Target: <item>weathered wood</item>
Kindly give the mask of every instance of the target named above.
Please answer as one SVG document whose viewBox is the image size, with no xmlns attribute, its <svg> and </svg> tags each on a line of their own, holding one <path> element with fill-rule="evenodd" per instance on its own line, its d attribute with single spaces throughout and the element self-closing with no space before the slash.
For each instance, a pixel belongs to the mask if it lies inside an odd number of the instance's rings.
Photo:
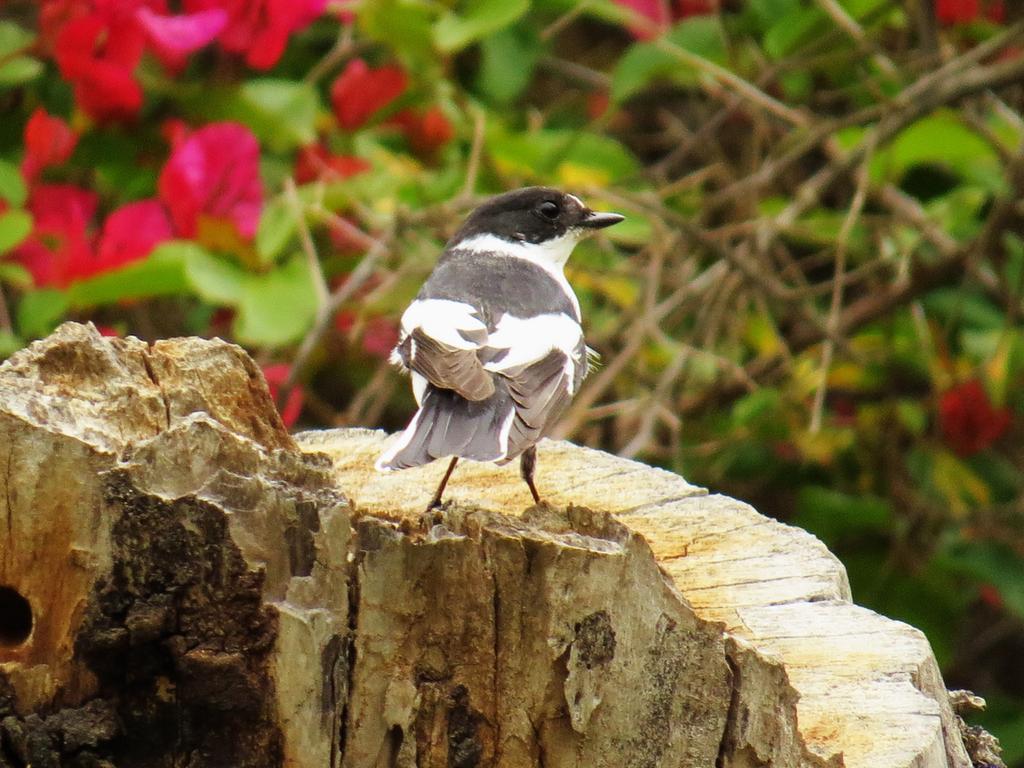
<svg viewBox="0 0 1024 768">
<path fill-rule="evenodd" d="M 707 494 L 674 475 L 561 442 L 541 445 L 538 481 L 552 507 L 535 508 L 514 467 L 459 465 L 441 525 L 425 530 L 419 514 L 444 466 L 380 475 L 371 468 L 384 434 L 356 429 L 287 436 L 258 371 L 241 349 L 221 342 L 186 339 L 155 343 L 103 338 L 90 326 L 69 324 L 0 366 L 0 607 L 25 599 L 33 614 L 27 627 L 13 610 L 0 613 L 0 766 L 460 766 L 659 766 L 969 766 L 931 651 L 920 633 L 852 605 L 843 568 L 814 538 L 766 519 L 741 503 Z"/>
<path fill-rule="evenodd" d="M 842 758 L 846 766 L 970 766 L 930 646 L 920 631 L 852 604 L 844 567 L 814 536 L 763 517 L 746 504 L 707 492 L 668 472 L 565 443 L 545 442 L 539 447 L 537 481 L 542 495 L 555 507 L 573 504 L 612 512 L 618 521 L 647 538 L 659 563 L 700 619 L 724 624 L 740 702 L 757 704 L 760 696 L 779 695 L 779 705 L 762 724 L 752 725 L 762 715 L 752 706 L 750 715 L 730 718 L 730 726 L 756 735 L 736 765 L 793 764 L 766 750 L 765 744 L 785 744 L 787 729 L 795 727 L 813 754 L 828 761 Z M 443 468 L 435 466 L 403 471 L 400 486 L 392 476 L 373 472 L 372 459 L 387 442 L 384 433 L 364 429 L 299 434 L 300 446 L 332 455 L 337 477 L 343 480 L 359 510 L 416 516 Z M 502 467 L 469 463 L 456 469 L 446 495 L 457 504 L 470 504 L 493 511 L 525 509 L 531 502 L 514 465 Z M 778 682 L 795 690 L 792 699 L 764 687 L 772 673 L 764 666 L 770 659 L 779 661 Z M 797 726 L 787 717 L 785 704 L 796 702 Z M 742 681 L 756 681 L 748 693 Z"/>
</svg>

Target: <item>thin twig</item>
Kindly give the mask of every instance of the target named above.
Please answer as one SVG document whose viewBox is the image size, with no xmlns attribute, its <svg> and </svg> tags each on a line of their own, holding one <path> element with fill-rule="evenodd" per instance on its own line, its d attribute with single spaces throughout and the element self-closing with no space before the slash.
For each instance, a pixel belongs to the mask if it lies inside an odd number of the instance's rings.
<svg viewBox="0 0 1024 768">
<path fill-rule="evenodd" d="M 13 327 L 4 291 L 2 285 L 0 285 L 0 330 L 13 335 Z"/>
<path fill-rule="evenodd" d="M 846 267 L 848 244 L 855 223 L 860 216 L 867 198 L 870 176 L 868 166 L 872 155 L 869 150 L 858 173 L 858 182 L 852 203 L 839 231 L 836 243 L 834 275 L 830 309 L 827 322 L 830 336 L 823 344 L 820 377 L 812 408 L 809 430 L 812 434 L 818 433 L 821 428 L 828 383 L 828 377 L 835 349 L 833 338 L 839 331 Z"/>
<path fill-rule="evenodd" d="M 353 34 L 353 24 L 341 24 L 338 36 L 332 48 L 317 62 L 307 72 L 303 79 L 307 83 L 316 83 L 356 50 Z"/>
<path fill-rule="evenodd" d="M 318 312 L 311 327 L 302 341 L 296 353 L 287 379 L 280 389 L 280 400 L 284 401 L 296 383 L 304 373 L 312 353 L 320 343 L 330 325 L 331 319 L 340 307 L 352 298 L 374 274 L 378 264 L 388 251 L 391 237 L 376 240 L 375 245 L 368 250 L 356 267 L 348 276 L 329 296 Z"/>
<path fill-rule="evenodd" d="M 313 280 L 316 297 L 316 307 L 318 315 L 327 303 L 329 292 L 317 251 L 310 232 L 303 207 L 298 195 L 294 181 L 289 175 L 284 182 L 284 193 L 290 210 L 295 221 L 311 278 Z"/>
<path fill-rule="evenodd" d="M 836 0 L 815 0 L 818 4 L 840 29 L 847 33 L 863 53 L 870 53 L 875 64 L 888 75 L 897 75 L 898 69 L 892 60 L 875 49 L 866 37 L 863 30 L 859 25 Z"/>
<path fill-rule="evenodd" d="M 479 173 L 486 129 L 486 113 L 482 110 L 477 110 L 474 119 L 474 129 L 472 143 L 467 164 L 466 177 L 461 196 L 465 200 L 471 199 L 475 191 Z"/>
<path fill-rule="evenodd" d="M 679 60 L 710 76 L 723 85 L 770 113 L 793 125 L 803 127 L 809 123 L 806 115 L 789 107 L 725 68 L 706 58 L 680 47 L 664 37 L 659 37 L 654 42 L 655 46 Z"/>
</svg>

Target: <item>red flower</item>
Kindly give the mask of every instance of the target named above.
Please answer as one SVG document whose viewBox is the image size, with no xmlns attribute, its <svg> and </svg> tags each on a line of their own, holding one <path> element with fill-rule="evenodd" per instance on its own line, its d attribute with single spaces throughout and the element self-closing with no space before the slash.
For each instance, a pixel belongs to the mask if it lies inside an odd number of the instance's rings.
<svg viewBox="0 0 1024 768">
<path fill-rule="evenodd" d="M 281 416 L 285 426 L 290 428 L 297 422 L 302 410 L 304 395 L 302 387 L 297 384 L 289 392 L 286 402 L 282 405 L 278 405 L 281 388 L 288 379 L 290 372 L 290 366 L 286 364 L 272 364 L 263 367 L 263 373 L 266 380 L 271 397 L 280 410 Z"/>
<path fill-rule="evenodd" d="M 255 234 L 262 208 L 263 188 L 259 173 L 259 144 L 248 127 L 237 123 L 225 122 L 209 124 L 188 135 L 176 146 L 161 172 L 158 182 L 159 196 L 168 209 L 177 234 L 187 238 L 195 237 L 203 219 L 218 223 L 226 222 L 244 238 L 251 239 Z"/>
<path fill-rule="evenodd" d="M 171 117 L 164 120 L 160 125 L 159 131 L 161 136 L 172 149 L 178 146 L 191 133 L 191 129 L 186 122 L 180 119 Z"/>
<path fill-rule="evenodd" d="M 94 11 L 88 15 L 72 19 L 61 28 L 57 37 L 56 50 L 57 63 L 63 77 L 73 85 L 75 101 L 96 120 L 129 119 L 135 116 L 142 104 L 142 90 L 131 74 L 141 59 L 145 46 L 145 38 L 134 17 L 136 2 L 94 2 Z"/>
<path fill-rule="evenodd" d="M 992 22 L 1001 24 L 1005 19 L 1005 8 L 1003 0 L 988 0 L 983 3 L 979 0 L 935 0 L 935 15 L 939 22 L 945 25 L 949 25 L 972 22 L 982 16 Z"/>
<path fill-rule="evenodd" d="M 386 66 L 371 70 L 364 60 L 358 58 L 351 60 L 332 85 L 330 95 L 334 112 L 340 125 L 347 130 L 353 130 L 362 126 L 376 113 L 389 104 L 404 92 L 407 84 L 405 72 L 396 66 Z"/>
<path fill-rule="evenodd" d="M 15 250 L 15 256 L 31 273 L 37 286 L 65 287 L 74 280 L 94 273 L 94 261 L 89 227 L 97 206 L 97 197 L 94 193 L 69 185 L 53 185 L 39 184 L 32 188 L 27 207 L 34 219 L 33 234 Z"/>
<path fill-rule="evenodd" d="M 610 106 L 610 96 L 609 92 L 605 90 L 591 92 L 587 97 L 586 104 L 587 115 L 590 119 L 595 120 L 604 115 L 608 110 Z"/>
<path fill-rule="evenodd" d="M 405 135 L 411 149 L 419 155 L 428 156 L 432 155 L 451 140 L 454 136 L 454 128 L 441 109 L 435 106 L 421 114 L 409 109 L 403 110 L 394 116 L 393 122 L 400 126 Z"/>
<path fill-rule="evenodd" d="M 45 0 L 40 5 L 38 24 L 40 31 L 40 41 L 42 49 L 47 53 L 52 55 L 56 50 L 58 37 L 63 27 L 72 20 L 89 15 L 92 11 L 92 0 Z"/>
<path fill-rule="evenodd" d="M 100 237 L 96 265 L 99 271 L 110 270 L 144 258 L 160 243 L 170 239 L 173 235 L 166 211 L 161 203 L 153 198 L 128 204 L 111 213 L 106 220 Z"/>
<path fill-rule="evenodd" d="M 256 69 L 266 70 L 275 65 L 281 57 L 291 35 L 307 26 L 323 13 L 327 0 L 185 0 L 184 7 L 190 13 L 219 9 L 227 14 L 227 23 L 219 39 L 221 46 L 229 52 L 245 55 L 246 64 Z"/>
<path fill-rule="evenodd" d="M 347 178 L 372 169 L 370 163 L 361 158 L 353 156 L 331 154 L 327 148 L 321 144 L 315 144 L 301 148 L 296 158 L 294 173 L 295 180 L 300 184 L 308 183 L 319 179 L 338 180 Z"/>
<path fill-rule="evenodd" d="M 157 13 L 145 6 L 136 11 L 136 20 L 148 37 L 152 50 L 170 72 L 180 72 L 187 62 L 188 55 L 212 42 L 225 27 L 228 21 L 228 15 L 223 9 L 215 8 L 195 13 L 173 16 Z"/>
<path fill-rule="evenodd" d="M 980 380 L 972 379 L 943 393 L 939 405 L 939 419 L 941 429 L 947 443 L 961 456 L 970 456 L 988 447 L 1005 432 L 1011 422 L 1011 414 L 1008 408 L 994 409 Z"/>
<path fill-rule="evenodd" d="M 989 583 L 981 583 L 978 588 L 978 594 L 981 601 L 989 607 L 999 611 L 1005 608 L 1005 602 L 999 589 L 995 586 Z"/>
<path fill-rule="evenodd" d="M 684 19 L 693 16 L 705 15 L 716 13 L 718 9 L 718 0 L 678 0 L 676 4 L 676 19 Z"/>
<path fill-rule="evenodd" d="M 658 0 L 613 0 L 616 4 L 629 9 L 636 15 L 646 21 L 631 26 L 631 31 L 636 38 L 649 39 L 666 30 L 675 22 L 692 16 L 709 14 L 717 11 L 719 0 Z"/>
<path fill-rule="evenodd" d="M 22 174 L 29 183 L 33 182 L 41 171 L 49 167 L 66 162 L 74 150 L 77 140 L 77 136 L 63 119 L 50 115 L 40 106 L 35 110 L 26 124 L 24 132 L 25 154 L 21 167 Z"/>
</svg>

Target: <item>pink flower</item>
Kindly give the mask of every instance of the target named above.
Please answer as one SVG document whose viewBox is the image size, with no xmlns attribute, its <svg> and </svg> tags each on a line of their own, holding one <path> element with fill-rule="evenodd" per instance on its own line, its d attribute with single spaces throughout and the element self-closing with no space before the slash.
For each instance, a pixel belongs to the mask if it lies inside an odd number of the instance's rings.
<svg viewBox="0 0 1024 768">
<path fill-rule="evenodd" d="M 334 112 L 340 125 L 347 130 L 353 130 L 362 126 L 375 114 L 393 101 L 404 92 L 407 84 L 407 78 L 403 70 L 395 66 L 386 66 L 372 70 L 363 59 L 357 58 L 351 60 L 332 85 L 330 95 Z"/>
<path fill-rule="evenodd" d="M 304 397 L 303 388 L 297 384 L 291 389 L 286 400 L 283 404 L 278 404 L 280 391 L 290 374 L 290 366 L 286 364 L 271 364 L 263 367 L 263 373 L 266 380 L 271 397 L 280 410 L 282 420 L 286 427 L 292 427 L 297 421 L 301 413 Z"/>
<path fill-rule="evenodd" d="M 63 119 L 49 115 L 44 108 L 40 107 L 35 110 L 26 124 L 24 132 L 25 154 L 21 167 L 22 174 L 29 183 L 33 182 L 42 170 L 66 162 L 71 155 L 77 142 L 77 136 Z"/>
<path fill-rule="evenodd" d="M 89 228 L 97 206 L 97 197 L 94 193 L 69 185 L 55 185 L 39 184 L 32 188 L 27 207 L 34 219 L 34 229 L 29 238 L 15 250 L 15 256 L 31 273 L 37 286 L 65 287 L 75 280 L 95 273 L 95 265 Z"/>
<path fill-rule="evenodd" d="M 97 197 L 94 193 L 69 185 L 38 184 L 33 186 L 27 207 L 34 217 L 34 232 L 15 252 L 15 256 L 32 274 L 36 285 L 63 288 L 76 281 L 118 268 L 148 256 L 154 246 L 172 236 L 170 224 L 161 204 L 155 200 L 145 200 L 126 205 L 111 214 L 106 221 L 96 248 L 92 225 L 97 206 Z"/>
<path fill-rule="evenodd" d="M 212 42 L 225 27 L 228 21 L 227 12 L 222 9 L 215 8 L 190 14 L 172 16 L 158 13 L 146 7 L 141 7 L 136 12 L 136 20 L 147 36 L 153 51 L 170 72 L 178 72 L 186 66 L 188 55 Z"/>
<path fill-rule="evenodd" d="M 158 194 L 168 210 L 177 235 L 188 238 L 195 237 L 203 219 L 229 223 L 243 238 L 250 239 L 255 235 L 263 203 L 263 188 L 259 173 L 259 146 L 255 137 L 247 127 L 238 123 L 224 122 L 206 125 L 184 138 L 174 148 L 158 179 Z"/>
<path fill-rule="evenodd" d="M 147 257 L 156 245 L 173 237 L 170 221 L 162 204 L 156 198 L 127 204 L 116 210 L 107 217 L 100 237 L 96 265 L 99 270 L 110 270 Z"/>
<path fill-rule="evenodd" d="M 275 65 L 283 53 L 291 35 L 307 26 L 323 13 L 327 0 L 185 0 L 184 7 L 190 13 L 219 9 L 227 14 L 227 23 L 219 39 L 221 46 L 229 52 L 245 55 L 246 64 L 256 69 L 266 70 Z"/>
</svg>

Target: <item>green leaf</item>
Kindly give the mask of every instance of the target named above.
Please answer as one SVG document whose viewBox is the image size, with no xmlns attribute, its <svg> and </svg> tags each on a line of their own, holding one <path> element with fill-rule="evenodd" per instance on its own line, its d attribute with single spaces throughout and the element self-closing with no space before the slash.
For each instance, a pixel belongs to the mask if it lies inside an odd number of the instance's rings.
<svg viewBox="0 0 1024 768">
<path fill-rule="evenodd" d="M 312 84 L 288 80 L 267 78 L 247 82 L 236 88 L 215 89 L 212 93 L 203 92 L 185 99 L 186 108 L 209 119 L 233 120 L 246 124 L 264 145 L 276 152 L 286 152 L 299 146 L 313 142 L 316 138 L 315 122 L 321 105 L 319 96 Z"/>
<path fill-rule="evenodd" d="M 14 287 L 24 291 L 31 290 L 33 286 L 33 279 L 31 274 L 22 264 L 15 262 L 8 261 L 6 262 L 0 262 L 0 280 Z"/>
<path fill-rule="evenodd" d="M 0 359 L 6 358 L 24 346 L 24 340 L 18 336 L 9 331 L 0 331 Z"/>
<path fill-rule="evenodd" d="M 685 85 L 696 83 L 697 72 L 692 66 L 680 61 L 678 57 L 660 47 L 658 41 L 634 44 L 619 61 L 612 75 L 611 98 L 613 102 L 620 103 L 644 88 L 656 78 L 667 78 Z M 686 20 L 675 26 L 666 36 L 665 41 L 719 64 L 724 64 L 726 59 L 726 45 L 722 27 L 717 17 L 697 16 Z"/>
<path fill-rule="evenodd" d="M 518 97 L 530 83 L 543 48 L 540 38 L 531 30 L 513 27 L 501 31 L 484 39 L 480 45 L 481 59 L 476 81 L 476 88 L 497 104 L 508 104 Z"/>
<path fill-rule="evenodd" d="M 47 288 L 28 292 L 21 298 L 17 310 L 17 323 L 21 335 L 28 338 L 38 338 L 49 334 L 60 321 L 69 308 L 69 303 L 67 293 Z"/>
<path fill-rule="evenodd" d="M 1007 546 L 991 541 L 974 541 L 958 539 L 949 545 L 944 554 L 940 556 L 942 562 L 952 569 L 971 575 L 980 582 L 988 583 L 996 587 L 1006 606 L 1020 618 L 1024 618 L 1024 561 Z"/>
<path fill-rule="evenodd" d="M 956 322 L 971 329 L 982 330 L 1003 330 L 1005 317 L 1002 311 L 998 308 L 982 293 L 963 286 L 963 288 L 938 288 L 926 295 L 923 300 L 924 306 L 930 315 L 948 322 Z"/>
<path fill-rule="evenodd" d="M 43 71 L 43 65 L 39 60 L 26 56 L 18 56 L 0 64 L 0 87 L 11 87 L 23 85 L 39 76 Z"/>
<path fill-rule="evenodd" d="M 434 24 L 433 31 L 434 42 L 441 51 L 448 53 L 460 50 L 470 44 L 502 29 L 516 20 L 529 10 L 530 4 L 529 0 L 469 0 L 463 4 L 463 10 L 461 14 L 450 11 Z"/>
<path fill-rule="evenodd" d="M 800 0 L 750 0 L 747 4 L 747 11 L 754 16 L 763 28 L 767 28 L 778 19 L 792 12 L 800 6 Z"/>
<path fill-rule="evenodd" d="M 242 343 L 255 345 L 280 346 L 298 341 L 311 326 L 316 312 L 317 295 L 305 258 L 298 254 L 272 272 L 258 276 L 250 276 L 243 287 L 234 324 L 235 335 Z"/>
<path fill-rule="evenodd" d="M 421 67 L 435 64 L 432 39 L 432 25 L 435 14 L 433 3 L 423 0 L 376 0 L 364 4 L 359 9 L 358 22 L 367 38 L 386 44 L 395 51 L 406 64 Z"/>
<path fill-rule="evenodd" d="M 869 532 L 885 534 L 889 529 L 891 517 L 891 507 L 888 500 L 867 494 L 855 496 L 821 486 L 806 486 L 799 489 L 797 500 L 797 514 L 794 522 L 817 536 L 828 544 L 833 544 L 845 535 Z"/>
<path fill-rule="evenodd" d="M 68 290 L 68 297 L 74 307 L 81 308 L 106 304 L 127 299 L 137 299 L 185 293 L 190 286 L 185 275 L 185 260 L 194 254 L 204 252 L 200 246 L 190 241 L 170 241 L 159 246 L 145 259 L 115 270 L 72 284 Z"/>
<path fill-rule="evenodd" d="M 569 187 L 590 185 L 603 186 L 635 173 L 639 164 L 626 148 L 612 138 L 583 131 L 564 129 L 544 129 L 520 133 L 510 133 L 495 124 L 489 131 L 487 143 L 490 154 L 500 171 L 515 176 L 521 176 L 538 180 L 555 181 Z"/>
<path fill-rule="evenodd" d="M 775 22 L 765 34 L 763 40 L 764 50 L 773 58 L 778 59 L 790 54 L 802 45 L 826 31 L 829 23 L 824 13 L 816 6 L 807 7 L 799 4 L 791 6 L 787 13 L 775 18 Z"/>
<path fill-rule="evenodd" d="M 197 252 L 189 255 L 186 261 L 186 277 L 193 291 L 206 302 L 218 305 L 237 306 L 241 301 L 246 281 L 250 278 L 249 274 L 236 265 L 220 257 L 204 252 Z"/>
<path fill-rule="evenodd" d="M 263 265 L 272 263 L 280 256 L 285 247 L 296 234 L 297 226 L 296 216 L 288 202 L 282 195 L 274 198 L 265 206 L 260 219 L 255 241 L 256 251 Z"/>
<path fill-rule="evenodd" d="M 0 21 L 0 58 L 5 58 L 18 51 L 24 50 L 34 43 L 36 35 L 11 21 Z"/>
<path fill-rule="evenodd" d="M 988 142 L 963 123 L 955 112 L 943 110 L 918 120 L 903 131 L 886 147 L 875 153 L 869 166 L 873 179 L 900 178 L 909 168 L 920 165 L 933 165 L 945 168 L 967 180 L 974 181 L 995 192 L 1001 191 L 1005 184 L 1001 162 L 998 155 Z"/>
<path fill-rule="evenodd" d="M 33 220 L 31 214 L 19 209 L 12 209 L 0 214 L 0 256 L 20 244 L 32 232 Z"/>
<path fill-rule="evenodd" d="M 777 413 L 781 406 L 782 398 L 778 390 L 768 387 L 764 387 L 744 396 L 733 405 L 732 412 L 732 423 L 736 426 L 748 426 L 758 421 L 770 414 Z"/>
<path fill-rule="evenodd" d="M 27 199 L 27 188 L 18 168 L 10 162 L 0 159 L 0 198 L 5 199 L 12 207 L 21 207 Z"/>
<path fill-rule="evenodd" d="M 281 79 L 265 79 L 247 82 L 240 89 L 241 96 L 251 104 L 256 117 L 261 118 L 255 123 L 250 123 L 250 127 L 275 151 L 285 151 L 293 147 L 310 143 L 316 139 L 315 123 L 320 102 L 317 92 L 311 84 Z"/>
</svg>

